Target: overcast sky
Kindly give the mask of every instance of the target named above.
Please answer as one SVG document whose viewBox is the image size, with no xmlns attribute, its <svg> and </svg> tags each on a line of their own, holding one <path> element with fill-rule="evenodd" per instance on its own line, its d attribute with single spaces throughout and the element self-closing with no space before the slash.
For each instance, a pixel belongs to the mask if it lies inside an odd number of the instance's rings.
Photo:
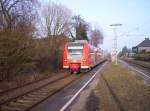
<svg viewBox="0 0 150 111">
<path fill-rule="evenodd" d="M 123 46 L 131 47 L 136 45 L 146 38 L 150 37 L 150 0 L 50 0 L 55 2 L 56 3 L 60 3 L 72 10 L 73 14 L 77 15 L 81 15 L 81 17 L 85 19 L 85 20 L 93 25 L 95 24 L 99 26 L 101 29 L 104 35 L 104 42 L 102 46 L 100 47 L 106 50 L 111 51 L 112 44 L 112 40 L 114 35 L 112 29 L 109 25 L 111 24 L 118 23 L 122 24 L 122 26 L 118 27 L 117 31 L 118 39 L 118 48 L 120 51 Z M 43 4 L 47 2 L 49 0 L 40 0 Z"/>
</svg>

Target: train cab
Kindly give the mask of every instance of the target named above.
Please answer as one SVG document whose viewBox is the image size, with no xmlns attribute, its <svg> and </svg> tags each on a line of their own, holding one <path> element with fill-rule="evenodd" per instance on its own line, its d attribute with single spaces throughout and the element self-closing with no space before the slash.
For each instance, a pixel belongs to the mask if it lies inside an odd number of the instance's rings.
<svg viewBox="0 0 150 111">
<path fill-rule="evenodd" d="M 68 69 L 70 69 L 71 73 L 76 72 L 80 72 L 82 70 L 88 70 L 93 67 L 97 64 L 99 60 L 98 61 L 98 56 L 96 51 L 98 50 L 92 46 L 85 40 L 77 40 L 74 42 L 70 42 L 66 44 L 64 48 L 63 61 L 63 68 Z"/>
</svg>

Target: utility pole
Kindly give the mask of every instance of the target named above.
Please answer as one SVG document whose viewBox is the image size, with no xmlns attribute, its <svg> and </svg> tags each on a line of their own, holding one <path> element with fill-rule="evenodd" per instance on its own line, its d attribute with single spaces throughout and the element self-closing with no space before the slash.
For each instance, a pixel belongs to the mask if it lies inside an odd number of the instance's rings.
<svg viewBox="0 0 150 111">
<path fill-rule="evenodd" d="M 118 26 L 122 26 L 122 24 L 112 24 L 109 26 L 113 27 L 114 36 L 113 41 L 112 52 L 112 56 L 111 54 L 112 58 L 112 62 L 115 62 L 116 66 L 118 63 L 117 56 L 118 52 L 117 45 L 117 34 L 116 30 Z"/>
</svg>

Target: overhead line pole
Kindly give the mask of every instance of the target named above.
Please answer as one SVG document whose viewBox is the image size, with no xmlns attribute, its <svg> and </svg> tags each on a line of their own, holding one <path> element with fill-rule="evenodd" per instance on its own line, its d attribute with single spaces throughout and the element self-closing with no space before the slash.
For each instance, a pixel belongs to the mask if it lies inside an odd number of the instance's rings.
<svg viewBox="0 0 150 111">
<path fill-rule="evenodd" d="M 117 45 L 117 35 L 116 28 L 117 26 L 121 26 L 123 24 L 112 24 L 109 26 L 113 27 L 114 36 L 113 41 L 113 45 L 112 49 L 113 47 L 112 52 L 113 58 L 115 62 L 116 66 L 118 64 L 117 55 L 117 50 L 118 52 Z"/>
</svg>

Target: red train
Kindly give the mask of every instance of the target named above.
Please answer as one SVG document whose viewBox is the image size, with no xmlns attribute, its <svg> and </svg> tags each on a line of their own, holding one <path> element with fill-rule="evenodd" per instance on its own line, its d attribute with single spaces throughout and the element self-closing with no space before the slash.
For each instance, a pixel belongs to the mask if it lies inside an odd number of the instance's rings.
<svg viewBox="0 0 150 111">
<path fill-rule="evenodd" d="M 99 63 L 103 60 L 102 53 L 101 49 L 97 48 L 96 48 L 92 46 L 85 40 L 77 40 L 74 42 L 70 42 L 66 44 L 65 43 L 63 58 L 63 68 L 68 69 L 70 69 L 71 73 L 76 72 L 80 72 L 81 70 L 86 71 L 90 69 Z"/>
</svg>

